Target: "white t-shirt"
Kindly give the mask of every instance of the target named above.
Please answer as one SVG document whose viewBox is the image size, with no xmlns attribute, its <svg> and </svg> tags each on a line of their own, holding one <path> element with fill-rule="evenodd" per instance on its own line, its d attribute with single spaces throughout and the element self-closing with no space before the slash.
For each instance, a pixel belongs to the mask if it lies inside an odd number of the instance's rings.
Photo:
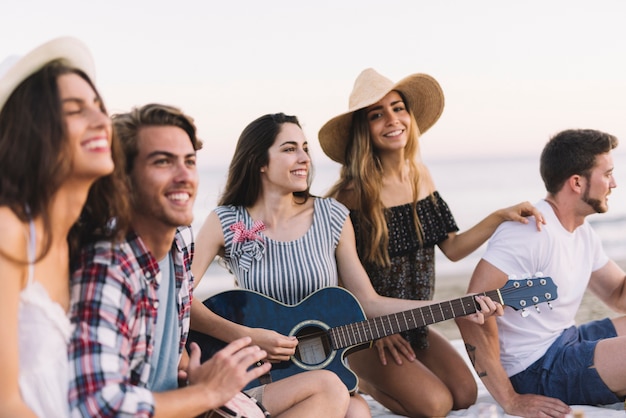
<svg viewBox="0 0 626 418">
<path fill-rule="evenodd" d="M 603 267 L 609 260 L 602 247 L 600 238 L 586 221 L 572 233 L 564 229 L 551 207 L 544 199 L 535 204 L 547 221 L 539 233 L 533 220 L 527 224 L 515 222 L 506 222 L 500 225 L 490 240 L 483 259 L 510 276 L 533 276 L 540 272 L 552 278 L 557 287 L 557 299 L 550 303 L 554 309 L 549 309 L 547 305 L 540 306 L 540 314 L 532 307 L 527 308 L 528 316 L 523 318 L 519 311 L 506 307 L 503 316 L 497 318 L 501 356 L 501 362 L 508 375 L 512 376 L 525 369 L 541 357 L 561 333 L 567 328 L 575 324 L 575 316 L 589 281 L 591 273 Z"/>
</svg>

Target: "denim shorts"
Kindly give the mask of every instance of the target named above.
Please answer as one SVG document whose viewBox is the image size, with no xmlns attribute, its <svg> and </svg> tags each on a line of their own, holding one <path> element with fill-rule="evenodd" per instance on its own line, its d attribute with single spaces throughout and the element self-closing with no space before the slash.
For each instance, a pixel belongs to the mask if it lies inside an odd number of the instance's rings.
<svg viewBox="0 0 626 418">
<path fill-rule="evenodd" d="M 542 395 L 559 399 L 570 405 L 603 405 L 616 403 L 624 400 L 611 391 L 602 380 L 593 365 L 594 352 L 596 345 L 599 340 L 618 336 L 611 320 L 607 318 L 587 323 L 578 327 L 574 326 L 565 330 L 550 347 L 542 357 L 525 370 L 511 377 L 511 382 L 516 391 L 521 394 L 529 393 Z"/>
</svg>

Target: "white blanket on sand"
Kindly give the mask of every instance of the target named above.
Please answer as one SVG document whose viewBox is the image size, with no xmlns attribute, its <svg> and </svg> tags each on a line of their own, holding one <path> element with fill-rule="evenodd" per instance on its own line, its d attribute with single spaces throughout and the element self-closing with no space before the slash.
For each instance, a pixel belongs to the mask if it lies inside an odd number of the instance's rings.
<svg viewBox="0 0 626 418">
<path fill-rule="evenodd" d="M 503 409 L 498 405 L 477 376 L 475 375 L 478 387 L 478 398 L 476 404 L 467 409 L 455 411 L 451 412 L 448 417 L 504 417 L 510 418 L 515 417 L 504 413 Z M 619 403 L 602 407 L 584 406 L 572 406 L 573 411 L 581 411 L 585 418 L 595 417 L 600 418 L 620 417 L 624 418 L 626 414 L 624 410 L 624 404 Z M 392 413 L 370 397 L 366 396 L 372 412 L 372 416 L 378 418 L 396 418 L 401 416 Z M 462 340 L 454 340 L 451 342 L 469 364 L 469 359 L 465 351 Z"/>
</svg>

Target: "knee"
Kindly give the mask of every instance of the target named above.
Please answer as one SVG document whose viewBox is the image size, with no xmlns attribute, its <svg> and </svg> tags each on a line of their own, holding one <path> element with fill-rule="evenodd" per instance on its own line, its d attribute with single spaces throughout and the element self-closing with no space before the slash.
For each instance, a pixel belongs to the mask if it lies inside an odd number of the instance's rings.
<svg viewBox="0 0 626 418">
<path fill-rule="evenodd" d="M 453 407 L 453 398 L 450 392 L 446 391 L 438 391 L 429 395 L 426 399 L 422 398 L 420 400 L 419 405 L 411 404 L 413 405 L 405 405 L 406 411 L 410 417 L 421 417 L 425 416 L 430 417 L 446 417 Z"/>
<path fill-rule="evenodd" d="M 353 395 L 349 396 L 349 407 L 347 412 L 344 418 L 371 418 L 371 413 L 370 408 L 366 400 L 362 396 L 357 393 Z"/>
<path fill-rule="evenodd" d="M 456 410 L 462 409 L 466 409 L 475 404 L 477 397 L 477 389 L 475 386 L 457 392 L 453 394 L 453 409 Z"/>
<path fill-rule="evenodd" d="M 463 383 L 450 388 L 452 394 L 453 402 L 453 410 L 463 409 L 467 409 L 476 402 L 477 398 L 477 393 L 478 389 L 475 381 L 472 376 L 471 380 L 464 382 L 459 383 Z"/>
<path fill-rule="evenodd" d="M 316 373 L 316 384 L 317 392 L 323 394 L 324 397 L 328 399 L 329 404 L 332 403 L 339 409 L 347 410 L 350 402 L 350 395 L 345 385 L 335 373 L 325 370 L 319 370 L 311 373 Z"/>
<path fill-rule="evenodd" d="M 348 393 L 347 388 L 336 374 L 330 371 L 326 370 L 318 370 L 314 371 L 308 372 L 315 376 L 314 380 L 318 390 L 327 391 L 332 392 L 341 390 L 342 391 Z"/>
</svg>

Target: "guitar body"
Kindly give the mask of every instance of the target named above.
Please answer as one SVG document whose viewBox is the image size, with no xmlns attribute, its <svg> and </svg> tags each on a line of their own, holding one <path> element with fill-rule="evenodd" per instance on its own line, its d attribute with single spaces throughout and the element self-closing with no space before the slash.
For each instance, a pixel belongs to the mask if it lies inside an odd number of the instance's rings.
<svg viewBox="0 0 626 418">
<path fill-rule="evenodd" d="M 285 305 L 254 291 L 239 289 L 222 292 L 207 299 L 202 303 L 215 313 L 236 323 L 255 328 L 271 329 L 281 334 L 298 337 L 299 343 L 296 354 L 288 361 L 272 364 L 271 375 L 273 380 L 279 380 L 308 370 L 327 369 L 337 374 L 351 392 L 357 389 L 358 378 L 344 363 L 344 358 L 350 351 L 367 347 L 371 344 L 366 343 L 337 350 L 333 347 L 327 332 L 331 328 L 343 325 L 364 321 L 366 317 L 361 306 L 354 296 L 343 288 L 335 287 L 328 287 L 315 292 L 296 305 Z M 197 342 L 202 351 L 202 361 L 206 360 L 227 344 L 203 333 L 190 331 L 189 342 Z M 246 388 L 256 387 L 262 383 L 258 380 L 254 380 Z"/>
</svg>

